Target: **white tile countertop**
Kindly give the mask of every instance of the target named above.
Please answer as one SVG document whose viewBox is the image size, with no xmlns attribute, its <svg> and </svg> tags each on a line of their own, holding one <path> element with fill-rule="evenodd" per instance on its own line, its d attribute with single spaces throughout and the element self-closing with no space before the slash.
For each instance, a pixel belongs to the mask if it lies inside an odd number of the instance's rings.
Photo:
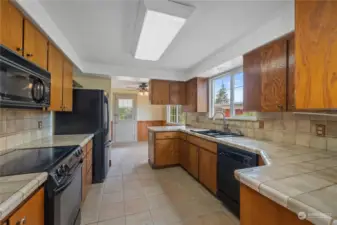
<svg viewBox="0 0 337 225">
<path fill-rule="evenodd" d="M 235 171 L 235 176 L 237 180 L 255 190 L 262 195 L 287 208 L 294 213 L 304 212 L 308 215 L 306 219 L 316 225 L 326 225 L 337 224 L 337 152 L 310 148 L 296 145 L 282 144 L 243 137 L 238 137 L 214 138 L 207 136 L 198 134 L 190 131 L 197 129 L 182 126 L 170 127 L 149 127 L 149 130 L 155 132 L 176 131 L 180 131 L 215 142 L 246 150 L 260 155 L 264 161 L 266 165 L 258 167 L 243 169 Z"/>
<path fill-rule="evenodd" d="M 46 181 L 49 173 L 44 172 L 42 173 L 38 173 L 19 175 L 0 177 L 0 221 L 6 217 L 17 207 L 26 199 Z"/>
</svg>

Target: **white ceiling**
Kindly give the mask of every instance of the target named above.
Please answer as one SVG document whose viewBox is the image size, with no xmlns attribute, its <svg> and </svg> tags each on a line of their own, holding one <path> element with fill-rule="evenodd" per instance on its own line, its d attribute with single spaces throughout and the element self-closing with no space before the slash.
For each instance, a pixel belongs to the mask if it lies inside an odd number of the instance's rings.
<svg viewBox="0 0 337 225">
<path fill-rule="evenodd" d="M 247 0 L 243 1 L 182 0 L 183 3 L 196 7 L 192 15 L 158 62 L 135 60 L 131 54 L 131 37 L 135 24 L 138 0 L 69 0 L 65 1 L 39 0 L 39 2 L 70 44 L 82 62 L 110 66 L 120 66 L 128 68 L 157 69 L 168 71 L 185 71 L 196 66 L 223 46 L 229 45 L 244 36 L 255 30 L 263 24 L 272 19 L 276 11 L 285 4 L 285 1 L 272 0 L 268 1 Z"/>
</svg>

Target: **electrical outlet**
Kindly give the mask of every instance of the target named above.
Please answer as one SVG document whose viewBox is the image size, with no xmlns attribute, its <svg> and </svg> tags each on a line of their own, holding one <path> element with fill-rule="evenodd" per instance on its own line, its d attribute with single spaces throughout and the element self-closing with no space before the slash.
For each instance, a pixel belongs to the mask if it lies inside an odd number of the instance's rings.
<svg viewBox="0 0 337 225">
<path fill-rule="evenodd" d="M 325 137 L 326 135 L 326 126 L 322 124 L 316 124 L 316 135 L 318 136 Z"/>
<path fill-rule="evenodd" d="M 38 121 L 38 129 L 42 129 L 43 125 L 42 121 Z"/>
</svg>

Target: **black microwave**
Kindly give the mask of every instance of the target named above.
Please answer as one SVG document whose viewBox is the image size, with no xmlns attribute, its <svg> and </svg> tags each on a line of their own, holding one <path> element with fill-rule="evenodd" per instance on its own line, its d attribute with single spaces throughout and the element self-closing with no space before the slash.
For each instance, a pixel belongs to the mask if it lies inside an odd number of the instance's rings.
<svg viewBox="0 0 337 225">
<path fill-rule="evenodd" d="M 50 103 L 50 86 L 51 84 L 50 73 L 31 62 L 2 45 L 0 45 L 0 108 L 8 107 L 23 108 L 38 108 L 49 107 Z"/>
</svg>

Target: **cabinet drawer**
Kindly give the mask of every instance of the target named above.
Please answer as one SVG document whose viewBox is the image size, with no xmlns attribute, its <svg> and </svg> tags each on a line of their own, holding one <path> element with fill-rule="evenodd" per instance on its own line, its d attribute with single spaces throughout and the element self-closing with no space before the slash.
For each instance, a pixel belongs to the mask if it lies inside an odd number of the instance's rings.
<svg viewBox="0 0 337 225">
<path fill-rule="evenodd" d="M 180 132 L 159 132 L 161 133 L 156 133 L 156 139 L 166 139 L 175 138 L 179 138 L 180 136 Z"/>
<path fill-rule="evenodd" d="M 200 138 L 189 135 L 188 137 L 187 135 L 187 140 L 191 143 L 197 146 L 205 149 L 211 151 L 209 152 L 217 153 L 217 144 L 213 142 L 208 141 Z"/>
<path fill-rule="evenodd" d="M 86 167 L 87 171 L 91 170 L 92 166 L 92 148 L 90 151 L 89 149 L 86 157 Z"/>
<path fill-rule="evenodd" d="M 13 225 L 20 224 L 20 220 L 22 224 L 31 225 L 44 225 L 44 188 L 42 188 L 37 192 L 9 218 L 9 224 Z"/>
</svg>

